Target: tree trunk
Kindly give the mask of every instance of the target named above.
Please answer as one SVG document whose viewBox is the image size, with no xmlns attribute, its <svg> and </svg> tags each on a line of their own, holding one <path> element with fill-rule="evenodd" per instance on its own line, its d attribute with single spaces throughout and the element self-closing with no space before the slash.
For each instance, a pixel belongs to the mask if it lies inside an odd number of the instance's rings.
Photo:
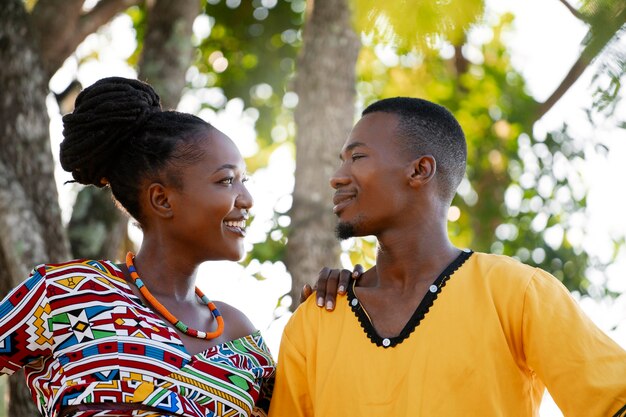
<svg viewBox="0 0 626 417">
<path fill-rule="evenodd" d="M 54 178 L 54 161 L 50 152 L 49 123 L 45 101 L 48 91 L 47 82 L 31 33 L 23 3 L 18 0 L 6 1 L 0 22 L 0 61 L 4 63 L 0 76 L 0 87 L 4 93 L 0 106 L 0 180 L 4 182 L 0 199 L 0 237 L 7 264 L 0 268 L 0 275 L 10 271 L 13 276 L 4 282 L 22 282 L 33 263 L 54 259 L 63 260 L 69 255 L 69 248 L 61 220 L 57 189 Z M 19 228 L 23 228 L 19 234 L 14 231 Z M 12 197 L 12 201 L 7 201 L 7 197 Z"/>
<path fill-rule="evenodd" d="M 73 208 L 72 215 L 68 228 L 68 233 L 70 240 L 73 258 L 100 259 L 108 259 L 115 260 L 122 259 L 120 249 L 127 234 L 128 217 L 116 207 L 109 189 L 99 189 L 95 187 L 85 187 L 78 194 Z"/>
<path fill-rule="evenodd" d="M 1 296 L 26 278 L 30 269 L 37 263 L 53 260 L 66 260 L 69 255 L 69 245 L 62 225 L 56 185 L 54 179 L 54 162 L 50 151 L 49 134 L 49 121 L 45 102 L 48 81 L 29 26 L 27 13 L 21 0 L 5 0 L 0 18 L 0 62 L 4 63 L 0 76 L 0 89 L 2 96 L 0 103 L 0 286 Z M 23 378 L 14 377 L 10 379 L 11 401 L 8 415 L 15 417 L 31 417 L 38 414 L 30 397 L 24 390 Z"/>
<path fill-rule="evenodd" d="M 191 64 L 193 56 L 193 46 L 191 40 L 193 23 L 201 10 L 200 0 L 157 0 L 153 7 L 148 12 L 148 23 L 141 60 L 139 64 L 139 78 L 151 84 L 159 94 L 164 109 L 175 109 L 179 102 L 186 83 L 185 75 Z"/>
<path fill-rule="evenodd" d="M 328 180 L 339 165 L 338 154 L 354 122 L 356 93 L 355 88 L 355 68 L 360 46 L 359 40 L 352 27 L 350 11 L 347 0 L 316 0 L 313 5 L 312 13 L 305 25 L 303 46 L 296 69 L 295 90 L 300 100 L 295 112 L 295 122 L 297 127 L 295 187 L 291 212 L 291 229 L 287 244 L 286 265 L 292 277 L 292 308 L 296 307 L 303 284 L 314 282 L 322 266 L 339 267 L 340 246 L 334 235 L 336 220 L 332 210 L 332 191 Z"/>
</svg>

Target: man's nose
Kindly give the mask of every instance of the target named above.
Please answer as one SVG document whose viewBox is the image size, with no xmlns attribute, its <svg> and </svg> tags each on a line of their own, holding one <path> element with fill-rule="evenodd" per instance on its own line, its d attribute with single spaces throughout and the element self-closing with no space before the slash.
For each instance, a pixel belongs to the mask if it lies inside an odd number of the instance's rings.
<svg viewBox="0 0 626 417">
<path fill-rule="evenodd" d="M 350 181 L 350 179 L 344 169 L 340 168 L 331 176 L 330 181 L 330 186 L 334 189 L 338 189 L 339 187 L 347 185 Z"/>
</svg>

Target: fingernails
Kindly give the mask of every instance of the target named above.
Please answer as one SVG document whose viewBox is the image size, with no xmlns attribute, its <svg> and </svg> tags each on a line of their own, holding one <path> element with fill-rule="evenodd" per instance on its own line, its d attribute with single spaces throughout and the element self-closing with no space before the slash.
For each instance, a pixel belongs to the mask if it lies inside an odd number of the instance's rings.
<svg viewBox="0 0 626 417">
<path fill-rule="evenodd" d="M 345 287 L 342 285 L 340 285 L 338 289 L 338 292 L 343 293 L 345 292 Z"/>
<path fill-rule="evenodd" d="M 321 307 L 324 305 L 324 301 L 322 297 L 318 297 L 320 298 L 317 298 L 317 304 L 320 308 Z"/>
<path fill-rule="evenodd" d="M 332 310 L 334 306 L 332 301 L 328 301 L 326 304 L 326 309 L 328 310 Z"/>
</svg>

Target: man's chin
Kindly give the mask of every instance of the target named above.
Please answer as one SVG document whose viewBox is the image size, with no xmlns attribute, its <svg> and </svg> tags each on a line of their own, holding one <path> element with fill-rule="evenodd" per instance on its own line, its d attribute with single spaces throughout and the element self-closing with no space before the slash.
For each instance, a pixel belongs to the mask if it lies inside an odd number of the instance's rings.
<svg viewBox="0 0 626 417">
<path fill-rule="evenodd" d="M 336 227 L 335 230 L 336 237 L 341 240 L 345 240 L 356 236 L 356 232 L 353 224 L 345 222 L 339 222 Z"/>
</svg>

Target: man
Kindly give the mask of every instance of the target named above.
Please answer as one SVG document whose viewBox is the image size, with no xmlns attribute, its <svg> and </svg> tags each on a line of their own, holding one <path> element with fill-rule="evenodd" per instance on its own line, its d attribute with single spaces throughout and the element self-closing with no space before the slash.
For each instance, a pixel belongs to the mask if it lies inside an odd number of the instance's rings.
<svg viewBox="0 0 626 417">
<path fill-rule="evenodd" d="M 374 103 L 365 110 L 340 152 L 341 165 L 331 180 L 340 238 L 374 235 L 379 243 L 376 266 L 349 284 L 347 298 L 340 297 L 332 315 L 322 311 L 313 296 L 296 311 L 285 328 L 281 344 L 275 391 L 270 412 L 271 417 L 314 416 L 448 417 L 471 416 L 536 417 L 546 386 L 566 417 L 626 416 L 626 353 L 586 317 L 559 281 L 544 271 L 525 265 L 507 257 L 456 249 L 449 240 L 446 227 L 449 206 L 465 171 L 466 147 L 464 135 L 457 121 L 445 108 L 421 99 L 393 98 Z"/>
</svg>

